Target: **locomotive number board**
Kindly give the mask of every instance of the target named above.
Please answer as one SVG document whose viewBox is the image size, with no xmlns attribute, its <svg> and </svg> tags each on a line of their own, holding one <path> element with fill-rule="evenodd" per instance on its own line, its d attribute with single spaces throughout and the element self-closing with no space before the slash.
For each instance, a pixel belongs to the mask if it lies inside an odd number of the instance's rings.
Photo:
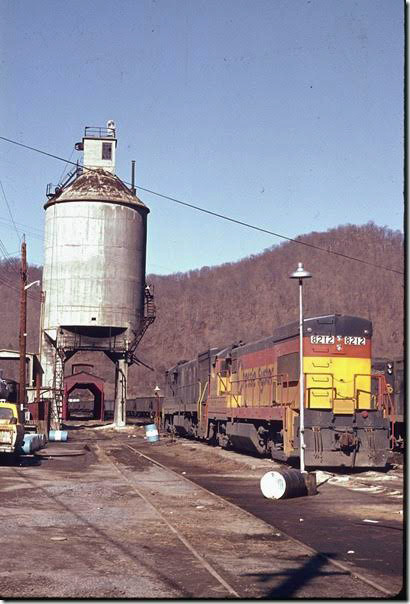
<svg viewBox="0 0 410 604">
<path fill-rule="evenodd" d="M 310 342 L 313 344 L 333 344 L 342 342 L 347 345 L 362 346 L 366 344 L 366 338 L 359 336 L 340 336 L 318 335 L 310 335 Z"/>
</svg>

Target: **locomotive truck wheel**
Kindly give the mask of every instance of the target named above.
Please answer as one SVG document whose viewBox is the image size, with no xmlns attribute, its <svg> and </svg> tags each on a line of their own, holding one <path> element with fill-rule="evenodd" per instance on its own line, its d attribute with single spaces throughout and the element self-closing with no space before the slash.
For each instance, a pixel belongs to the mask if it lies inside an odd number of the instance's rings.
<svg viewBox="0 0 410 604">
<path fill-rule="evenodd" d="M 231 448 L 230 444 L 229 437 L 224 434 L 220 434 L 219 432 L 218 437 L 218 443 L 220 447 L 226 450 L 228 450 Z"/>
</svg>

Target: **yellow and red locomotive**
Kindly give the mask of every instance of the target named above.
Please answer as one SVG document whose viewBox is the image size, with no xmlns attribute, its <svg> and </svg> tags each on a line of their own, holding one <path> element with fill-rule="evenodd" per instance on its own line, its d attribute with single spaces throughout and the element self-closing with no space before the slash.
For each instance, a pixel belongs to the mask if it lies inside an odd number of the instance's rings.
<svg viewBox="0 0 410 604">
<path fill-rule="evenodd" d="M 296 460 L 299 455 L 299 422 L 300 396 L 299 392 L 300 356 L 299 323 L 295 322 L 274 331 L 273 335 L 255 342 L 234 344 L 222 349 L 210 349 L 191 361 L 180 363 L 167 372 L 163 414 L 166 427 L 179 433 L 198 437 L 229 447 L 270 455 L 275 459 L 286 461 Z M 304 319 L 303 330 L 304 415 L 305 464 L 310 467 L 385 467 L 389 454 L 389 402 L 385 380 L 382 375 L 373 375 L 371 365 L 371 348 L 372 326 L 370 321 L 356 317 L 335 314 Z"/>
</svg>

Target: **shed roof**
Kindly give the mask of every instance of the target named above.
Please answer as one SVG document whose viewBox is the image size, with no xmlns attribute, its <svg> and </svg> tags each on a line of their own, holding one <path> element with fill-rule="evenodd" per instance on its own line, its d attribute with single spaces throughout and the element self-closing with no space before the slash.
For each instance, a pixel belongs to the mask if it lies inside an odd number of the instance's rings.
<svg viewBox="0 0 410 604">
<path fill-rule="evenodd" d="M 80 384 L 95 385 L 103 390 L 105 381 L 104 379 L 94 375 L 87 372 L 80 372 L 71 375 L 64 378 L 64 382 L 66 390 L 74 389 L 75 386 Z"/>
</svg>

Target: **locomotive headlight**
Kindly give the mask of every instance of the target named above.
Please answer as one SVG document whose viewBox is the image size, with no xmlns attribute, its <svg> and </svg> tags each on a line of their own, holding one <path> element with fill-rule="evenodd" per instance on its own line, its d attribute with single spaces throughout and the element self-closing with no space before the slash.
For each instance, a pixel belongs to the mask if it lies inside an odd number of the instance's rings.
<svg viewBox="0 0 410 604">
<path fill-rule="evenodd" d="M 393 372 L 393 364 L 391 363 L 387 363 L 387 372 L 388 374 L 392 374 Z"/>
</svg>

